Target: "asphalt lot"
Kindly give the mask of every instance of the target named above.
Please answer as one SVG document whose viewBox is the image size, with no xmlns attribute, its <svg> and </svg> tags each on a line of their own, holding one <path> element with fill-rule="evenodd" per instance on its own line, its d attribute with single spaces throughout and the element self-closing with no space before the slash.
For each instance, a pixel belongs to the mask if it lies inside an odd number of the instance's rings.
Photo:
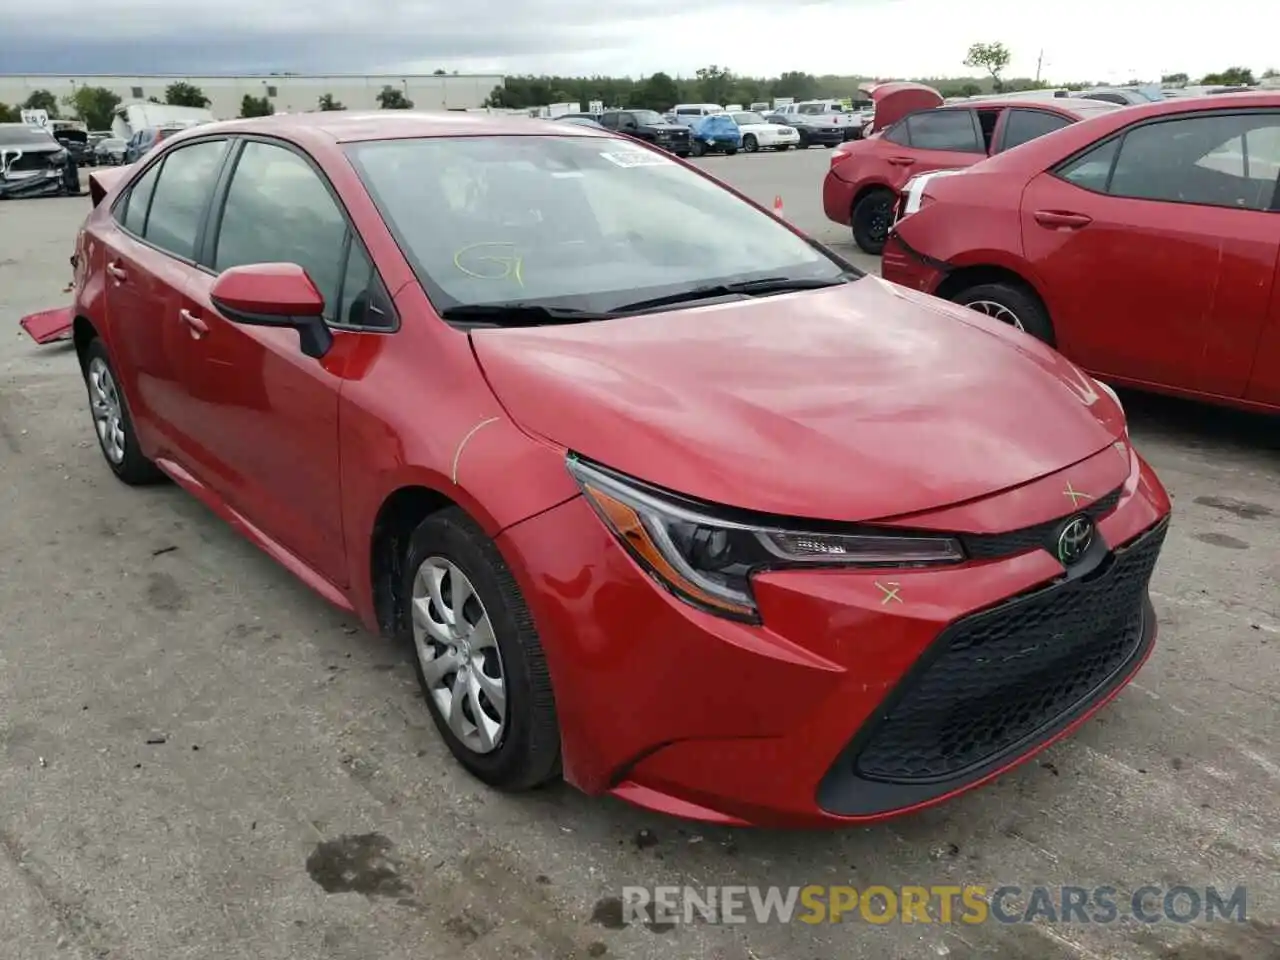
<svg viewBox="0 0 1280 960">
<path fill-rule="evenodd" d="M 1160 645 L 1136 682 L 1074 737 L 982 791 L 891 825 L 831 833 L 738 832 L 679 823 L 561 787 L 514 798 L 488 792 L 454 765 L 431 725 L 407 661 L 385 641 L 363 633 L 174 487 L 133 491 L 113 480 L 96 448 L 73 354 L 67 346 L 36 347 L 16 326 L 23 313 L 64 302 L 72 240 L 88 199 L 0 203 L 0 502 L 3 506 L 0 600 L 7 617 L 0 646 L 0 958 L 312 959 L 625 957 L 640 960 L 891 960 L 919 957 L 995 960 L 1264 960 L 1280 954 L 1280 518 L 1280 435 L 1274 422 L 1127 394 L 1134 439 L 1175 496 L 1175 519 L 1152 587 L 1161 620 Z M 624 885 L 1018 885 L 1247 887 L 1247 923 L 911 924 L 626 926 L 613 923 Z M 766 204 L 781 194 L 787 217 L 847 250 L 846 233 L 823 220 L 817 190 L 830 154 L 817 151 L 707 158 L 706 165 Z"/>
</svg>

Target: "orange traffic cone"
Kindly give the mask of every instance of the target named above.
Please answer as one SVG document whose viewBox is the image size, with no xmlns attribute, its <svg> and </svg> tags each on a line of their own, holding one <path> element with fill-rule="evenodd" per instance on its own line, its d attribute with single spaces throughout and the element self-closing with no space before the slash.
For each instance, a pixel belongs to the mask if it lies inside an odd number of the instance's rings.
<svg viewBox="0 0 1280 960">
<path fill-rule="evenodd" d="M 773 206 L 773 211 L 777 217 L 784 217 L 784 211 L 783 202 L 781 196 L 777 195 L 775 198 Z"/>
</svg>

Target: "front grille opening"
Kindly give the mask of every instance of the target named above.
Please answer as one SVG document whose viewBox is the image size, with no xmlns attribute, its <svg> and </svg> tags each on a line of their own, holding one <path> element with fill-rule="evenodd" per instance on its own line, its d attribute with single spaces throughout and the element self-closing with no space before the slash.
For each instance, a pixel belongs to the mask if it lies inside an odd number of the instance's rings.
<svg viewBox="0 0 1280 960">
<path fill-rule="evenodd" d="M 955 778 L 1021 748 L 1110 685 L 1139 652 L 1142 644 L 1147 586 L 1166 533 L 1163 525 L 1124 550 L 1117 551 L 1108 571 L 1096 577 L 1059 583 L 962 620 L 946 630 L 868 732 L 852 764 L 860 777 L 894 783 L 923 783 Z"/>
</svg>

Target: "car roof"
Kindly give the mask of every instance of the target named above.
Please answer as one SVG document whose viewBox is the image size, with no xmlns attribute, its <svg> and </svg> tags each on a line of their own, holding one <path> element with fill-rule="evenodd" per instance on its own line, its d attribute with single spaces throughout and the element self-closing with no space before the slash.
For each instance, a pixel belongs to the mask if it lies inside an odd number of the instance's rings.
<svg viewBox="0 0 1280 960">
<path fill-rule="evenodd" d="M 546 127 L 534 123 L 525 115 L 484 114 L 455 111 L 429 112 L 425 111 L 380 110 L 376 111 L 331 111 L 281 115 L 207 123 L 184 131 L 174 140 L 213 135 L 255 134 L 302 140 L 341 143 L 394 139 L 470 136 L 545 135 Z M 576 135 L 599 136 L 591 128 L 575 125 L 571 127 Z"/>
<path fill-rule="evenodd" d="M 983 98 L 979 97 L 945 105 L 933 109 L 1017 108 L 1044 109 L 1074 116 L 1079 119 L 1123 109 L 1124 105 L 1101 101 L 1072 97 L 1058 97 L 1046 96 L 1042 98 L 1007 99 L 1003 98 Z"/>
</svg>

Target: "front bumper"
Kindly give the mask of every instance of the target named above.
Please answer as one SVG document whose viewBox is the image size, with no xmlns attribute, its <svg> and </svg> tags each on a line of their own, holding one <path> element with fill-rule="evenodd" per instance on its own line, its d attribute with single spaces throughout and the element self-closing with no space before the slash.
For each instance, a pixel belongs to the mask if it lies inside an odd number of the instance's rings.
<svg viewBox="0 0 1280 960">
<path fill-rule="evenodd" d="M 30 174 L 12 175 L 8 178 L 0 177 L 0 199 L 14 199 L 61 195 L 65 191 L 66 181 L 65 168 L 59 167 Z"/>
<path fill-rule="evenodd" d="M 738 624 L 695 610 L 658 588 L 615 543 L 581 497 L 509 529 L 498 540 L 525 593 L 543 641 L 556 693 L 567 779 L 589 793 L 607 792 L 669 814 L 714 822 L 777 826 L 839 825 L 884 818 L 928 806 L 984 783 L 1069 733 L 1121 689 L 1149 654 L 1156 634 L 1146 586 L 1160 548 L 1169 501 L 1155 476 L 1126 443 L 1064 471 L 990 498 L 912 521 L 914 526 L 971 532 L 970 561 L 951 567 L 892 570 L 787 570 L 758 575 L 753 583 L 764 625 Z M 1093 512 L 1100 537 L 1095 567 L 1072 576 L 1038 543 L 1063 517 L 1063 488 L 1068 479 L 1074 489 L 1099 491 Z"/>
<path fill-rule="evenodd" d="M 799 133 L 792 128 L 786 131 L 762 132 L 756 134 L 758 145 L 763 148 L 774 148 L 780 146 L 796 146 L 800 141 Z"/>
<path fill-rule="evenodd" d="M 819 128 L 814 127 L 801 130 L 801 136 L 804 141 L 810 144 L 828 146 L 836 146 L 846 142 L 845 132 L 846 128 L 841 127 Z"/>
</svg>

